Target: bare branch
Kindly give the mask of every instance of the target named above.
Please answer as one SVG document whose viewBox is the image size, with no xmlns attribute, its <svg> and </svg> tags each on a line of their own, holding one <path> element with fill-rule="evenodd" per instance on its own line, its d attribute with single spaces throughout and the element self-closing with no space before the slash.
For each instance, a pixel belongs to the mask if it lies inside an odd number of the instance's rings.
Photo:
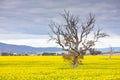
<svg viewBox="0 0 120 80">
<path fill-rule="evenodd" d="M 55 36 L 51 36 L 51 39 L 55 40 L 57 44 L 59 44 L 62 48 L 62 49 L 71 53 L 75 56 L 73 57 L 76 58 L 79 56 L 82 58 L 86 51 L 87 50 L 88 50 L 95 45 L 95 41 L 96 42 L 101 38 L 105 38 L 103 37 L 109 36 L 105 33 L 101 32 L 103 30 L 99 28 L 99 29 L 95 31 L 97 32 L 94 32 L 95 28 L 94 29 L 95 25 L 95 15 L 94 15 L 90 13 L 88 19 L 87 17 L 87 21 L 85 23 L 81 23 L 81 25 L 77 25 L 79 24 L 79 17 L 77 16 L 75 16 L 69 13 L 71 12 L 67 11 L 64 11 L 64 14 L 61 14 L 61 15 L 63 18 L 65 22 L 65 24 L 58 24 L 54 22 L 49 25 L 51 30 Z M 87 38 L 93 33 L 94 38 L 92 39 Z"/>
</svg>

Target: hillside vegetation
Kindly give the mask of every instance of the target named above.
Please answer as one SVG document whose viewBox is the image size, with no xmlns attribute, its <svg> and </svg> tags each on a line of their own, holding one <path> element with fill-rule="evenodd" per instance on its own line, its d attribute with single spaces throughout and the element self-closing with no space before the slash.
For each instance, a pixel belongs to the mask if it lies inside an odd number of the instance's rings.
<svg viewBox="0 0 120 80">
<path fill-rule="evenodd" d="M 68 62 L 64 61 L 62 57 L 60 56 L 0 56 L 0 80 L 120 80 L 120 56 L 112 56 L 111 60 L 108 59 L 108 56 L 85 56 L 84 60 L 83 61 L 83 65 L 80 65 L 77 69 L 73 69 L 71 65 Z"/>
</svg>

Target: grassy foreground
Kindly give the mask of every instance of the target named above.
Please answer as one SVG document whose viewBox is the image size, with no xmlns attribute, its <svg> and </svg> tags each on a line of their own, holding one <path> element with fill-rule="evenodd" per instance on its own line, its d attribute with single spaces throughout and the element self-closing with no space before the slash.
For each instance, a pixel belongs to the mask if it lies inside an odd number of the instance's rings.
<svg viewBox="0 0 120 80">
<path fill-rule="evenodd" d="M 63 60 L 61 56 L 0 56 L 0 80 L 120 80 L 120 56 L 112 56 L 112 59 L 110 60 L 108 60 L 108 56 L 85 56 L 84 60 L 83 61 L 83 65 L 81 65 L 76 69 L 72 69 L 72 66 L 68 63 Z"/>
</svg>

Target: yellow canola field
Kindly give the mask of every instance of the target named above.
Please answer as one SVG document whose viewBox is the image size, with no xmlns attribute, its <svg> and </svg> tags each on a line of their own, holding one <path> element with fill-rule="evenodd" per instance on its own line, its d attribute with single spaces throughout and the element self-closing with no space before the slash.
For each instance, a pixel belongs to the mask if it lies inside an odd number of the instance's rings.
<svg viewBox="0 0 120 80">
<path fill-rule="evenodd" d="M 78 65 L 80 66 L 76 69 L 73 69 L 71 65 L 67 62 L 63 60 L 62 56 L 0 56 L 0 80 L 120 80 L 120 56 L 112 56 L 112 59 L 110 60 L 109 61 L 108 56 L 85 56 L 84 60 L 83 61 L 83 65 Z"/>
</svg>

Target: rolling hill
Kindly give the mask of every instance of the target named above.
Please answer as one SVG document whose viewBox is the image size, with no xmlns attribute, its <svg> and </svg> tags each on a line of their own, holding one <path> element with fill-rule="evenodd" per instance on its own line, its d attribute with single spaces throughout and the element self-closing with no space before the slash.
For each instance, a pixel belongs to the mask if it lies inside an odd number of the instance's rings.
<svg viewBox="0 0 120 80">
<path fill-rule="evenodd" d="M 0 43 L 0 52 L 6 52 L 11 53 L 9 52 L 14 53 L 18 53 L 22 54 L 26 53 L 29 54 L 38 53 L 49 52 L 53 52 L 51 53 L 56 52 L 60 52 L 64 51 L 60 48 L 54 47 L 34 47 L 23 45 L 17 45 L 2 43 Z M 97 50 L 99 50 L 103 52 L 107 52 L 111 49 L 109 48 L 97 48 Z M 113 51 L 117 51 L 115 52 L 120 51 L 120 47 L 113 47 Z"/>
<path fill-rule="evenodd" d="M 5 52 L 18 53 L 32 53 L 30 54 L 35 53 L 49 52 L 58 52 L 63 50 L 61 48 L 53 47 L 44 47 L 46 48 L 42 47 L 34 47 L 23 45 L 16 45 L 10 44 L 0 43 L 0 52 Z"/>
</svg>

